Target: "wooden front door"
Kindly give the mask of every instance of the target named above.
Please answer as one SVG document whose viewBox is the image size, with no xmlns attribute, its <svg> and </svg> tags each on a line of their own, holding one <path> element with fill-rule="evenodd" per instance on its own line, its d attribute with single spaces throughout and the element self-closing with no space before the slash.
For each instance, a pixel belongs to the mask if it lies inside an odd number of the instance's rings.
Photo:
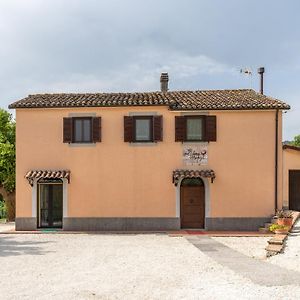
<svg viewBox="0 0 300 300">
<path fill-rule="evenodd" d="M 204 185 L 202 180 L 197 178 L 192 178 L 190 179 L 186 179 L 182 181 L 181 188 L 181 208 L 180 212 L 181 218 L 181 228 L 204 228 L 205 208 L 205 196 Z"/>
<path fill-rule="evenodd" d="M 300 170 L 290 170 L 289 173 L 289 209 L 292 210 L 300 211 Z"/>
</svg>

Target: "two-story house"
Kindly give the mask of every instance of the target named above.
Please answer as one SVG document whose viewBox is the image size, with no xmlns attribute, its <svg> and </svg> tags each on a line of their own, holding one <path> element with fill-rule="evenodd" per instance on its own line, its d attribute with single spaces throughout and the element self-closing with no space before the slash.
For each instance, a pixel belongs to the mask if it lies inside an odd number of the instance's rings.
<svg viewBox="0 0 300 300">
<path fill-rule="evenodd" d="M 255 230 L 270 218 L 276 208 L 282 207 L 282 153 L 281 149 L 282 135 L 282 111 L 290 109 L 287 104 L 251 90 L 171 91 L 167 90 L 168 77 L 164 73 L 161 78 L 162 92 L 130 93 L 56 94 L 41 94 L 31 95 L 10 105 L 16 112 L 17 129 L 16 134 L 17 167 L 16 190 L 16 230 L 32 230 L 45 227 L 60 227 L 64 230 L 169 230 L 184 228 L 204 228 L 208 230 Z"/>
</svg>

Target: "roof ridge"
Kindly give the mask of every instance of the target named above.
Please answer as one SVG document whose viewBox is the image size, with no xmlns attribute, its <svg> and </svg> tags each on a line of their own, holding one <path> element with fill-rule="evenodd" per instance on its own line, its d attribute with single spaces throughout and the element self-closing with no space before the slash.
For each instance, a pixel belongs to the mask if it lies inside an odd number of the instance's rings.
<svg viewBox="0 0 300 300">
<path fill-rule="evenodd" d="M 206 89 L 204 90 L 174 90 L 166 92 L 158 91 L 140 91 L 112 92 L 61 92 L 45 93 L 41 93 L 29 94 L 28 97 L 38 96 L 45 95 L 87 95 L 108 94 L 170 94 L 174 93 L 193 92 L 211 92 L 238 91 L 252 91 L 256 93 L 259 93 L 252 89 Z"/>
</svg>

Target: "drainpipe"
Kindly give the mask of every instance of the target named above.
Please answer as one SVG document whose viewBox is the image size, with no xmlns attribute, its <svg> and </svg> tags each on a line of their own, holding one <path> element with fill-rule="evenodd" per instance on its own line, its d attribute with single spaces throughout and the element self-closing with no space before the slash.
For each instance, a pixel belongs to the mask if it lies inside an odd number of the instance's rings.
<svg viewBox="0 0 300 300">
<path fill-rule="evenodd" d="M 279 111 L 277 108 L 276 112 L 275 123 L 275 201 L 274 205 L 275 209 L 275 214 L 278 208 L 278 119 Z"/>
</svg>

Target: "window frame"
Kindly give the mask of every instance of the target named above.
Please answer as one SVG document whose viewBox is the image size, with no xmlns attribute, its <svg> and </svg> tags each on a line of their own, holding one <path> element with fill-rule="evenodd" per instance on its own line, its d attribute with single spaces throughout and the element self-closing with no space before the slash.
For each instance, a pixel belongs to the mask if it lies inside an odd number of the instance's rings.
<svg viewBox="0 0 300 300">
<path fill-rule="evenodd" d="M 206 137 L 205 134 L 206 132 L 205 117 L 204 115 L 188 115 L 190 116 L 185 116 L 185 142 L 202 142 L 206 141 Z M 188 119 L 200 119 L 202 123 L 202 138 L 200 139 L 188 139 L 188 130 L 187 123 Z"/>
<path fill-rule="evenodd" d="M 93 127 L 92 117 L 72 117 L 72 143 L 77 144 L 89 144 L 93 143 L 93 130 L 92 125 Z M 90 124 L 90 128 L 89 141 L 76 141 L 75 137 L 76 133 L 76 125 L 75 127 L 76 120 L 82 120 L 82 136 L 84 131 L 83 128 L 84 128 L 83 124 L 84 124 L 83 120 L 89 120 Z"/>
<path fill-rule="evenodd" d="M 153 143 L 154 141 L 154 131 L 153 116 L 147 115 L 143 115 L 145 116 L 132 116 L 133 118 L 133 142 L 136 143 Z M 150 139 L 148 140 L 137 140 L 136 137 L 136 121 L 139 120 L 149 120 L 150 122 L 149 133 Z"/>
</svg>

